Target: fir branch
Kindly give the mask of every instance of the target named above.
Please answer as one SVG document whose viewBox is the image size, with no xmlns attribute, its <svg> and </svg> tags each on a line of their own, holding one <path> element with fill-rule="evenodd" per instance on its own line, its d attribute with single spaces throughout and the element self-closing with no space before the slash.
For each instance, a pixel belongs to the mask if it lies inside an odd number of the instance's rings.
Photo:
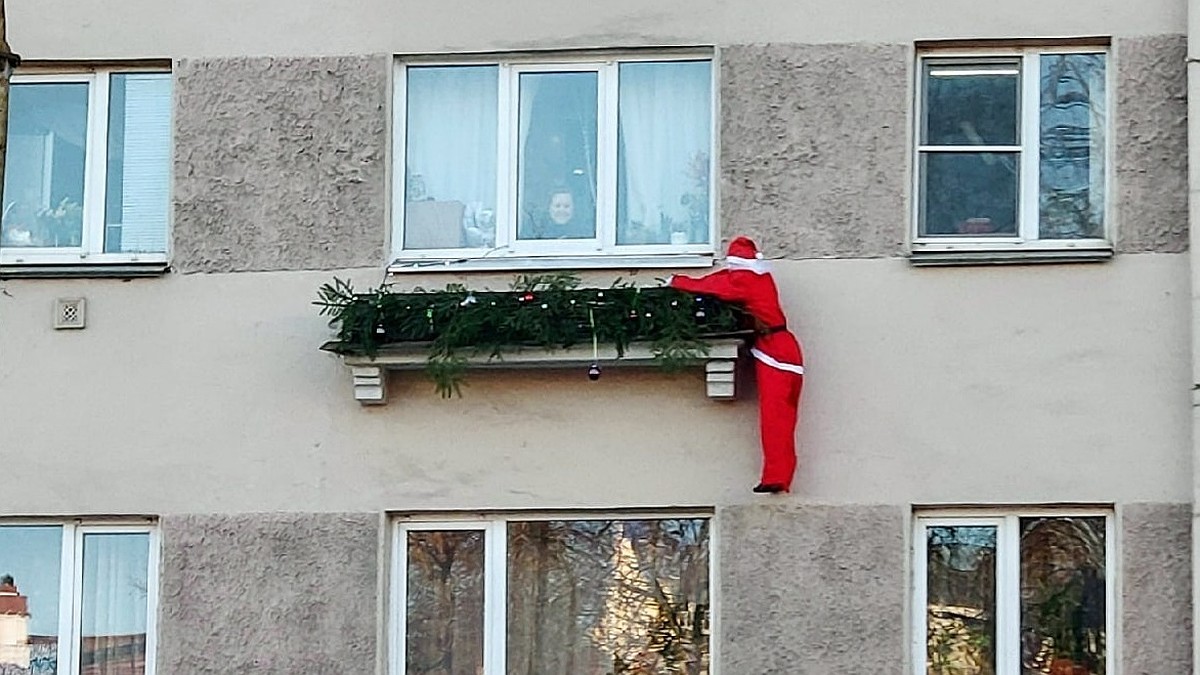
<svg viewBox="0 0 1200 675">
<path fill-rule="evenodd" d="M 580 288 L 580 278 L 572 272 L 516 276 L 508 291 L 474 291 L 455 283 L 441 290 L 414 289 L 403 293 L 384 285 L 366 292 L 356 292 L 348 281 L 337 279 L 320 287 L 316 304 L 338 335 L 331 349 L 337 353 L 373 356 L 385 345 L 418 342 L 428 344 L 429 356 L 426 371 L 442 396 L 461 395 L 469 355 L 486 354 L 489 358 L 502 359 L 506 351 L 531 346 L 554 350 L 592 342 L 593 331 L 598 342 L 613 346 L 620 358 L 633 341 L 649 341 L 659 364 L 672 369 L 708 354 L 705 339 L 736 332 L 743 314 L 737 306 L 664 287 L 642 287 L 619 279 L 607 288 Z"/>
</svg>

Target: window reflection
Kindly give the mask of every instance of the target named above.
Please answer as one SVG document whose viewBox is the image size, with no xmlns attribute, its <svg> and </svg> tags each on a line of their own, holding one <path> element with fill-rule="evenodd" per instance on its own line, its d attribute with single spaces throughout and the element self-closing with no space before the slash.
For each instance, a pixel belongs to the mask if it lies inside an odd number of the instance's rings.
<svg viewBox="0 0 1200 675">
<path fill-rule="evenodd" d="M 1105 57 L 1101 54 L 1047 54 L 1041 56 L 1040 149 L 1040 237 L 1061 239 L 1103 236 L 1104 226 L 1106 91 L 1105 80 Z"/>
<path fill-rule="evenodd" d="M 405 655 L 407 675 L 478 675 L 483 667 L 484 597 L 484 532 L 477 530 L 451 530 L 447 531 L 409 531 L 407 538 L 407 603 Z"/>
<path fill-rule="evenodd" d="M 11 86 L 7 168 L 4 179 L 3 214 L 0 224 L 0 245 L 7 247 L 77 247 L 82 243 L 84 185 L 89 85 L 85 83 L 24 83 Z"/>
<path fill-rule="evenodd" d="M 58 664 L 59 602 L 62 528 L 55 526 L 0 526 L 0 672 L 9 675 L 55 675 Z"/>
<path fill-rule="evenodd" d="M 703 519 L 662 520 L 513 522 L 508 526 L 508 674 L 513 675 L 539 675 L 543 673 L 624 673 L 630 675 L 706 675 L 709 671 L 708 521 Z"/>
<path fill-rule="evenodd" d="M 996 557 L 997 529 L 990 526 L 945 526 L 927 528 L 927 675 L 996 675 Z"/>
<path fill-rule="evenodd" d="M 1078 518 L 1021 518 L 1021 666 L 1023 675 L 1065 672 L 1075 675 L 1104 675 L 1106 666 L 1106 641 L 1105 520 L 1102 516 Z"/>
</svg>

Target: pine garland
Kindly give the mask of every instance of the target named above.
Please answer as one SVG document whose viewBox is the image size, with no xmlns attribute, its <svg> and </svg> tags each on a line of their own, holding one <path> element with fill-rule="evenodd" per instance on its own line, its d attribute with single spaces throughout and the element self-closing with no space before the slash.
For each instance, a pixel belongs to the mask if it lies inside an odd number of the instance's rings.
<svg viewBox="0 0 1200 675">
<path fill-rule="evenodd" d="M 410 292 L 396 292 L 386 284 L 366 292 L 356 292 L 348 281 L 337 279 L 319 288 L 317 304 L 337 333 L 337 339 L 325 348 L 340 354 L 374 356 L 383 346 L 400 343 L 428 343 L 427 371 L 442 396 L 459 394 L 469 354 L 487 354 L 489 358 L 502 359 L 505 351 L 534 345 L 551 350 L 596 342 L 613 345 L 619 357 L 632 341 L 648 341 L 659 363 L 670 368 L 708 353 L 704 339 L 736 333 L 742 312 L 736 306 L 665 287 L 641 287 L 619 279 L 609 288 L 580 288 L 580 278 L 572 272 L 517 276 L 509 291 L 474 291 L 455 283 L 440 291 L 417 288 Z"/>
</svg>

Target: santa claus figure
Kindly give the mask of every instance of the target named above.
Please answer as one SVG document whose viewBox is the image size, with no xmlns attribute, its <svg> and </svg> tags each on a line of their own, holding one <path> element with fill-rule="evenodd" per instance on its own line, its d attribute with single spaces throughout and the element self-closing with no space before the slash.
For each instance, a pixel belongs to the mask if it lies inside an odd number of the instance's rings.
<svg viewBox="0 0 1200 675">
<path fill-rule="evenodd" d="M 804 372 L 802 351 L 798 340 L 788 329 L 785 317 L 779 303 L 777 287 L 760 252 L 750 238 L 738 237 L 730 243 L 723 268 L 700 278 L 673 276 L 669 283 L 671 287 L 692 293 L 709 296 L 740 305 L 754 320 L 755 338 L 751 353 L 755 360 L 760 412 L 760 433 L 763 455 L 761 483 L 752 489 L 760 493 L 789 492 L 796 464 L 795 431 Z"/>
</svg>

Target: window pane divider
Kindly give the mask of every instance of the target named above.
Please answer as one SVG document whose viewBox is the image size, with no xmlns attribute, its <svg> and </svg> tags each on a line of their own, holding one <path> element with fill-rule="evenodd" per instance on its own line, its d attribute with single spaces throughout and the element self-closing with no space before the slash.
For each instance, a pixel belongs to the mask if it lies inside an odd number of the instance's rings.
<svg viewBox="0 0 1200 675">
<path fill-rule="evenodd" d="M 77 672 L 73 666 L 76 660 L 77 646 L 73 637 L 74 633 L 77 584 L 75 582 L 76 544 L 75 527 L 72 523 L 62 524 L 62 547 L 59 563 L 60 569 L 58 634 L 57 639 L 57 674 L 62 675 Z"/>
<path fill-rule="evenodd" d="M 1020 127 L 1022 146 L 1020 177 L 1020 187 L 1018 191 L 1019 219 L 1019 232 L 1023 240 L 1030 241 L 1039 239 L 1040 201 L 1040 153 L 1039 149 L 1041 132 L 1040 111 L 1040 61 L 1037 52 L 1026 53 L 1022 61 L 1021 90 L 1019 102 L 1021 112 Z"/>
<path fill-rule="evenodd" d="M 484 563 L 484 673 L 488 675 L 502 675 L 506 673 L 507 641 L 507 521 L 502 519 L 489 524 L 484 535 L 485 558 Z"/>
<path fill-rule="evenodd" d="M 85 150 L 85 180 L 83 200 L 83 220 L 81 236 L 82 257 L 104 251 L 105 210 L 107 182 L 109 87 L 111 77 L 109 71 L 98 71 L 92 81 L 90 91 L 87 129 L 88 139 Z"/>
</svg>

